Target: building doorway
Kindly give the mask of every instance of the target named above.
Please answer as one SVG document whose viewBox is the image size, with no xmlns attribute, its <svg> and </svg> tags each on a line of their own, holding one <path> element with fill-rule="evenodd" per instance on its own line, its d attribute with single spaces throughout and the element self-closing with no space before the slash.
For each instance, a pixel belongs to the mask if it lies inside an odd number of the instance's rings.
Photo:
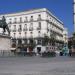
<svg viewBox="0 0 75 75">
<path fill-rule="evenodd" d="M 41 51 L 41 47 L 37 47 L 37 52 L 39 55 Z"/>
</svg>

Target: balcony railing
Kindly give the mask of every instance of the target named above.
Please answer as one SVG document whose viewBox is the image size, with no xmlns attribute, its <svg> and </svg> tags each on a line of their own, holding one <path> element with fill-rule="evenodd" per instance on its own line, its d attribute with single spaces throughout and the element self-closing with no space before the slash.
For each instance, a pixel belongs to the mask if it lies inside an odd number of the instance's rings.
<svg viewBox="0 0 75 75">
<path fill-rule="evenodd" d="M 18 29 L 19 32 L 23 31 L 21 30 L 23 29 Z"/>
<path fill-rule="evenodd" d="M 7 23 L 10 24 L 12 24 L 12 22 Z"/>
<path fill-rule="evenodd" d="M 16 30 L 11 30 L 14 32 L 16 32 Z"/>
<path fill-rule="evenodd" d="M 24 23 L 23 21 L 19 22 L 21 21 L 15 22 L 17 21 L 13 22 L 9 22 L 8 24 L 13 24 Z"/>
<path fill-rule="evenodd" d="M 28 20 L 24 20 L 24 22 L 28 22 Z"/>
<path fill-rule="evenodd" d="M 15 20 L 13 23 L 17 23 Z"/>
<path fill-rule="evenodd" d="M 37 30 L 41 30 L 41 27 L 38 27 Z"/>
<path fill-rule="evenodd" d="M 42 18 L 37 18 L 38 21 L 42 20 Z"/>
<path fill-rule="evenodd" d="M 12 38 L 12 39 L 16 39 L 16 36 L 15 36 L 13 37 Z"/>
<path fill-rule="evenodd" d="M 23 23 L 23 21 L 19 21 L 18 23 Z"/>
<path fill-rule="evenodd" d="M 23 39 L 23 37 L 22 36 L 18 36 L 18 37 L 15 38 L 17 39 Z"/>
<path fill-rule="evenodd" d="M 37 20 L 32 19 L 28 20 L 20 21 L 9 22 L 8 24 L 16 24 L 14 23 L 18 24 L 16 23 L 22 23 L 34 21 L 40 21 L 44 19 L 40 18 L 37 18 Z"/>
<path fill-rule="evenodd" d="M 49 28 L 47 28 L 47 31 L 49 31 Z"/>
<path fill-rule="evenodd" d="M 27 31 L 29 29 L 25 28 L 27 29 L 23 29 L 23 31 Z"/>
<path fill-rule="evenodd" d="M 30 19 L 30 21 L 33 21 L 33 19 Z"/>
<path fill-rule="evenodd" d="M 33 28 L 29 28 L 29 31 L 33 31 Z"/>
</svg>

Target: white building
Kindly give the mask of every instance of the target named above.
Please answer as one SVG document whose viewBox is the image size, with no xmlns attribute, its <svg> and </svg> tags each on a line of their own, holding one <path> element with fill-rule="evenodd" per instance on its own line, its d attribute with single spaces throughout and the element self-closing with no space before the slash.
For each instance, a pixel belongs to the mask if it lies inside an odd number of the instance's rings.
<svg viewBox="0 0 75 75">
<path fill-rule="evenodd" d="M 28 11 L 14 13 L 2 15 L 0 17 L 5 16 L 7 22 L 11 32 L 10 33 L 10 34 L 12 37 L 14 43 L 15 41 L 16 45 L 21 44 L 25 44 L 29 43 L 31 38 L 32 38 L 34 39 L 36 44 L 43 44 L 43 39 L 46 34 L 48 37 L 51 37 L 51 34 L 54 34 L 55 39 L 62 42 L 64 41 L 63 37 L 64 25 L 62 21 L 61 21 L 56 17 L 48 10 L 45 8 L 41 8 L 43 9 L 38 9 L 26 10 Z"/>
</svg>

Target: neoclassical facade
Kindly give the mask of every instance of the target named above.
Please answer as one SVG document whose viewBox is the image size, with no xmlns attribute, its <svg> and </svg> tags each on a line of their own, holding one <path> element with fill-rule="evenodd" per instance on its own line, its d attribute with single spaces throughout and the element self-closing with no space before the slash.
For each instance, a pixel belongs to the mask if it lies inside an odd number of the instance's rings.
<svg viewBox="0 0 75 75">
<path fill-rule="evenodd" d="M 21 12 L 14 13 L 2 15 L 0 15 L 0 17 L 5 16 L 6 20 L 6 21 L 8 24 L 10 30 L 10 34 L 12 38 L 14 44 L 15 43 L 17 44 L 15 45 L 22 44 L 26 44 L 30 43 L 30 39 L 33 38 L 35 41 L 36 45 L 39 44 L 43 45 L 41 44 L 43 44 L 43 40 L 41 39 L 43 39 L 45 35 L 49 37 L 50 38 L 53 33 L 55 38 L 55 39 L 62 42 L 64 41 L 63 34 L 64 29 L 64 25 L 62 21 L 61 21 L 48 10 L 45 8 L 41 8 L 39 9 L 34 9 Z"/>
</svg>

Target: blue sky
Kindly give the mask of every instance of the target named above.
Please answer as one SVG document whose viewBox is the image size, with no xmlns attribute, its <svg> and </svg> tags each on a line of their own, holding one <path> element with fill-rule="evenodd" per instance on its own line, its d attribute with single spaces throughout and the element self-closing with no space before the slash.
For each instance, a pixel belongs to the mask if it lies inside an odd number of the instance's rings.
<svg viewBox="0 0 75 75">
<path fill-rule="evenodd" d="M 62 21 L 63 21 L 65 27 L 67 27 L 69 32 L 69 36 L 72 34 L 73 30 L 73 7 L 72 3 L 73 5 L 73 0 L 0 0 L 0 14 L 2 14 L 16 12 L 27 10 L 35 8 L 45 8 L 49 9 L 52 13 Z"/>
</svg>

